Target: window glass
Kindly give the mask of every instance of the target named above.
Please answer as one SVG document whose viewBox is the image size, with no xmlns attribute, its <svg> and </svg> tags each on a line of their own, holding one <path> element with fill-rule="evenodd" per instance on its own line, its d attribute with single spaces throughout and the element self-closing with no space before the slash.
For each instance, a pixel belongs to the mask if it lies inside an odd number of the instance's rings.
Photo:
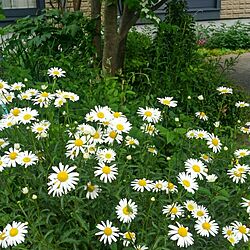
<svg viewBox="0 0 250 250">
<path fill-rule="evenodd" d="M 5 9 L 10 9 L 27 8 L 35 8 L 37 7 L 36 2 L 36 0 L 4 0 L 0 1 L 2 2 L 2 8 Z"/>
</svg>

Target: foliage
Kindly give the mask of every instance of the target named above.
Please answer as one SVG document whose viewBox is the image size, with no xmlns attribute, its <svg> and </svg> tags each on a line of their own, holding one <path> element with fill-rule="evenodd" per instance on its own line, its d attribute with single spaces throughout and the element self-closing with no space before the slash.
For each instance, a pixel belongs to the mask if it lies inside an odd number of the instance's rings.
<svg viewBox="0 0 250 250">
<path fill-rule="evenodd" d="M 222 24 L 222 25 L 218 27 L 214 24 L 210 24 L 209 26 L 205 27 L 201 25 L 197 27 L 197 36 L 198 44 L 207 48 L 213 49 L 216 48 L 222 48 L 234 50 L 243 49 L 249 49 L 250 47 L 250 34 L 249 36 L 250 27 L 248 24 L 244 24 L 240 22 L 236 22 L 235 24 L 231 26 L 227 26 L 226 24 Z"/>
<path fill-rule="evenodd" d="M 24 78 L 35 79 L 40 82 L 46 79 L 41 69 L 47 68 L 56 64 L 67 69 L 70 73 L 74 68 L 74 74 L 71 75 L 72 79 L 78 74 L 91 67 L 94 51 L 92 45 L 92 36 L 91 32 L 93 28 L 92 22 L 84 16 L 82 12 L 67 12 L 63 13 L 58 10 L 51 10 L 33 19 L 29 17 L 17 20 L 16 24 L 8 26 L 2 29 L 2 35 L 8 36 L 3 38 L 2 53 L 1 70 L 5 78 L 12 80 L 13 72 L 15 76 L 15 80 L 23 80 Z"/>
</svg>

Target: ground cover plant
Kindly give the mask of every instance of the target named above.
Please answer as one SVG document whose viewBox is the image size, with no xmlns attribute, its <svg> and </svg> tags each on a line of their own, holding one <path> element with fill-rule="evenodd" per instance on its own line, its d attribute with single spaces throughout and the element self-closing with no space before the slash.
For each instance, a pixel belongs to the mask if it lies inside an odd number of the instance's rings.
<svg viewBox="0 0 250 250">
<path fill-rule="evenodd" d="M 2 183 L 0 191 L 0 247 L 8 249 L 51 249 L 56 250 L 77 249 L 114 249 L 161 250 L 186 248 L 191 249 L 249 249 L 248 243 L 250 235 L 249 215 L 250 211 L 249 180 L 250 169 L 249 164 L 250 151 L 249 144 L 250 125 L 249 108 L 249 98 L 231 83 L 225 80 L 216 60 L 206 58 L 197 51 L 194 24 L 186 12 L 184 3 L 180 1 L 169 6 L 169 16 L 160 25 L 158 31 L 153 38 L 133 31 L 128 37 L 127 57 L 124 72 L 113 76 L 102 74 L 94 55 L 88 53 L 82 66 L 77 56 L 78 50 L 73 44 L 59 54 L 57 46 L 47 54 L 35 70 L 23 60 L 13 61 L 11 46 L 3 51 L 4 59 L 1 64 L 0 94 L 1 98 L 0 141 L 0 179 Z M 22 58 L 23 53 L 27 52 L 27 56 L 32 57 L 31 51 L 42 57 L 46 42 L 35 48 L 33 42 L 28 43 L 34 50 L 20 50 L 15 57 Z M 29 23 L 25 34 L 28 38 L 33 26 Z M 15 36 L 5 43 L 15 46 Z M 66 40 L 64 36 L 58 36 L 57 45 Z M 86 41 L 91 37 L 91 31 L 83 29 L 86 34 Z M 91 44 L 85 43 L 84 51 L 91 51 Z M 18 65 L 20 70 L 13 72 L 13 65 Z M 71 58 L 71 48 L 76 62 Z M 65 20 L 66 28 L 70 21 Z"/>
</svg>

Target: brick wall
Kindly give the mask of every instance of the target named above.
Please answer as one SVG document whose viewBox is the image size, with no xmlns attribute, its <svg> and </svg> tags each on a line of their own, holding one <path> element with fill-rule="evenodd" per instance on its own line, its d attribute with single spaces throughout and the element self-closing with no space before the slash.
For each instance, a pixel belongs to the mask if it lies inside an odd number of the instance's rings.
<svg viewBox="0 0 250 250">
<path fill-rule="evenodd" d="M 81 5 L 81 9 L 86 15 L 90 15 L 91 11 L 90 6 L 90 1 L 88 0 L 82 0 Z M 46 8 L 51 8 L 51 6 L 50 2 L 52 2 L 53 5 L 57 8 L 58 4 L 57 6 L 57 1 L 53 0 L 52 1 L 46 0 Z M 72 0 L 68 0 L 66 6 L 67 10 L 73 10 L 73 2 Z"/>
<path fill-rule="evenodd" d="M 222 19 L 239 18 L 250 18 L 250 0 L 221 0 L 221 12 L 220 16 Z"/>
</svg>

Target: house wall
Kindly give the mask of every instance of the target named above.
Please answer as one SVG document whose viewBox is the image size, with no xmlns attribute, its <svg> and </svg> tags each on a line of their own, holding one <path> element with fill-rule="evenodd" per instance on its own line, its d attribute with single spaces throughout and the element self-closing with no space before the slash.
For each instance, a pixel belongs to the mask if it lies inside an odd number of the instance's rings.
<svg viewBox="0 0 250 250">
<path fill-rule="evenodd" d="M 220 18 L 223 19 L 243 18 L 250 18 L 250 0 L 221 0 L 221 5 Z"/>
</svg>

